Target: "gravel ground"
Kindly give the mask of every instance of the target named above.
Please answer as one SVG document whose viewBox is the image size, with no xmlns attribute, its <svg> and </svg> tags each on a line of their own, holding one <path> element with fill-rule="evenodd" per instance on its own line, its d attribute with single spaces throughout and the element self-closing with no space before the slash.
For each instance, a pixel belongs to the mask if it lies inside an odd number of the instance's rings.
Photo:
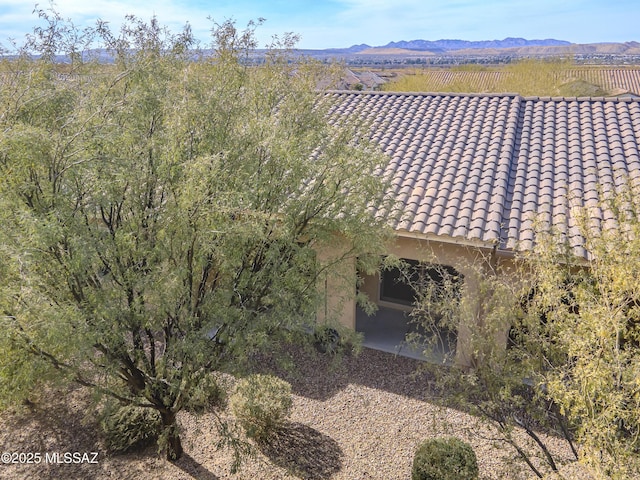
<svg viewBox="0 0 640 480">
<path fill-rule="evenodd" d="M 217 435 L 212 414 L 195 415 L 184 413 L 179 416 L 186 455 L 176 464 L 168 463 L 151 448 L 136 455 L 108 456 L 100 441 L 95 439 L 93 419 L 85 419 L 86 393 L 80 388 L 67 395 L 58 395 L 45 407 L 40 404 L 21 414 L 5 412 L 1 415 L 0 452 L 40 452 L 43 458 L 39 465 L 0 465 L 0 479 L 156 479 L 167 480 L 190 479 L 208 480 L 223 479 L 281 480 L 288 479 L 382 480 L 409 479 L 415 447 L 426 438 L 447 435 L 455 435 L 469 442 L 477 454 L 482 479 L 530 479 L 533 475 L 510 448 L 496 441 L 496 434 L 473 417 L 460 411 L 439 407 L 428 401 L 428 374 L 416 374 L 420 362 L 364 348 L 359 356 L 346 355 L 340 362 L 325 357 L 297 351 L 289 354 L 289 368 L 277 367 L 264 358 L 261 364 L 263 370 L 274 369 L 292 383 L 294 394 L 293 411 L 288 425 L 268 446 L 258 448 L 255 456 L 244 463 L 237 474 L 230 473 L 232 458 L 228 450 L 216 450 Z M 44 454 L 52 452 L 98 452 L 97 463 L 69 464 L 44 463 Z M 569 460 L 570 455 L 563 443 L 553 438 L 546 438 L 559 459 Z M 563 478 L 588 478 L 574 473 Z"/>
</svg>

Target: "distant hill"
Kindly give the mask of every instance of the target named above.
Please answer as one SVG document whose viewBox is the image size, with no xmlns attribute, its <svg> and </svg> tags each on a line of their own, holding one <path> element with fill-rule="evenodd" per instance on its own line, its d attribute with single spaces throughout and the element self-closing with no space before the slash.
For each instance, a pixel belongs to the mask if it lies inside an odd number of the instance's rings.
<svg viewBox="0 0 640 480">
<path fill-rule="evenodd" d="M 413 51 L 448 52 L 467 49 L 486 49 L 490 48 L 497 49 L 534 46 L 567 46 L 572 44 L 567 41 L 551 39 L 537 40 L 529 40 L 522 38 L 506 38 L 502 40 L 471 41 L 452 39 L 443 39 L 434 41 L 422 40 L 418 40 L 391 42 L 385 45 L 379 46 L 372 46 L 365 44 L 353 45 L 347 48 L 337 48 L 318 50 L 327 53 L 347 53 L 354 54 L 373 51 L 395 51 L 399 52 L 408 50 Z"/>
<path fill-rule="evenodd" d="M 467 49 L 505 48 L 538 46 L 561 46 L 572 45 L 567 41 L 551 39 L 537 40 L 527 40 L 523 38 L 510 38 L 512 37 L 501 40 L 473 41 L 459 40 L 441 40 L 433 41 L 419 40 L 391 42 L 382 48 L 397 48 L 411 50 L 427 50 L 432 51 L 436 50 L 447 51 Z"/>
<path fill-rule="evenodd" d="M 448 53 L 456 55 L 472 55 L 480 53 L 486 55 L 518 55 L 522 56 L 531 55 L 640 55 L 640 43 L 636 42 L 626 42 L 624 43 L 604 43 L 582 44 L 555 45 L 541 46 L 528 46 L 501 48 L 472 49 L 470 48 L 451 51 Z"/>
<path fill-rule="evenodd" d="M 552 39 L 539 39 L 529 40 L 522 38 L 506 38 L 502 40 L 471 41 L 452 39 L 447 39 L 432 41 L 418 40 L 391 42 L 382 46 L 372 46 L 365 44 L 354 45 L 347 48 L 337 48 L 321 50 L 305 50 L 304 52 L 313 55 L 404 55 L 408 56 L 423 55 L 548 55 L 569 55 L 574 54 L 591 55 L 595 54 L 614 55 L 640 55 L 640 43 L 634 41 L 615 43 L 574 44 L 568 41 Z"/>
</svg>

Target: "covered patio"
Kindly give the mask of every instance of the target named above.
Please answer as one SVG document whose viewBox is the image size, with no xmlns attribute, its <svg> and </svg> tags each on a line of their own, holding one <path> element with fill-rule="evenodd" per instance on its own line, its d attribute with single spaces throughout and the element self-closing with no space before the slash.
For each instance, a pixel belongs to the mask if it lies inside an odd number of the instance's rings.
<svg viewBox="0 0 640 480">
<path fill-rule="evenodd" d="M 419 360 L 441 363 L 452 354 L 455 348 L 451 349 L 448 345 L 440 344 L 433 352 L 425 354 L 425 350 L 433 348 L 426 337 L 424 344 L 415 344 L 406 340 L 407 335 L 413 333 L 424 333 L 420 327 L 413 322 L 408 312 L 383 306 L 379 306 L 377 311 L 369 317 L 359 306 L 356 310 L 356 331 L 364 334 L 363 346 L 373 349 Z"/>
</svg>

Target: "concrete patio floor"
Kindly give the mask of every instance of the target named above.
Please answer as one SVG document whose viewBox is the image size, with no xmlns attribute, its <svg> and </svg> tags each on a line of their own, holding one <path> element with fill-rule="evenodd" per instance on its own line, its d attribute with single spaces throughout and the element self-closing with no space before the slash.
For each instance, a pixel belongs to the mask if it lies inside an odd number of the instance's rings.
<svg viewBox="0 0 640 480">
<path fill-rule="evenodd" d="M 373 315 L 369 316 L 358 306 L 356 313 L 356 331 L 364 334 L 363 346 L 369 348 L 419 360 L 441 363 L 444 359 L 445 355 L 444 349 L 427 355 L 423 354 L 427 345 L 418 345 L 406 342 L 406 334 L 416 331 L 416 325 L 412 323 L 408 312 L 380 306 Z"/>
</svg>

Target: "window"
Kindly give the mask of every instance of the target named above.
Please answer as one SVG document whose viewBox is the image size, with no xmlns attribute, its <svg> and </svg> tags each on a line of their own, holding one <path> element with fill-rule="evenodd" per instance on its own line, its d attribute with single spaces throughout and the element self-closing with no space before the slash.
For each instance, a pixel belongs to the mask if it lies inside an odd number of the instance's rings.
<svg viewBox="0 0 640 480">
<path fill-rule="evenodd" d="M 415 260 L 403 259 L 409 269 L 405 275 L 397 268 L 390 269 L 382 272 L 380 296 L 380 300 L 405 305 L 411 305 L 415 302 L 416 292 L 415 287 L 427 284 L 424 282 L 435 282 L 436 286 L 440 286 L 444 288 L 445 279 L 453 280 L 459 286 L 464 278 L 453 267 L 445 265 L 438 265 L 423 263 Z"/>
</svg>

